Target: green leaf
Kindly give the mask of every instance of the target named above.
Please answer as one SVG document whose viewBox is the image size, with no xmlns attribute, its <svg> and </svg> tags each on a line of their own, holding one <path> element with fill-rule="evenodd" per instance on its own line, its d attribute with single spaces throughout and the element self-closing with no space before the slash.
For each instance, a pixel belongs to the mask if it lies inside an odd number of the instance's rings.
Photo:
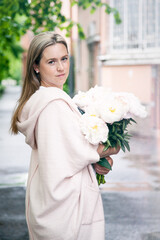
<svg viewBox="0 0 160 240">
<path fill-rule="evenodd" d="M 125 119 L 123 122 L 123 128 L 122 126 L 123 130 L 125 130 L 126 126 L 127 125 Z"/>
<path fill-rule="evenodd" d="M 111 146 L 108 145 L 104 147 L 103 151 L 105 151 Z"/>
<path fill-rule="evenodd" d="M 110 14 L 112 11 L 112 9 L 107 3 L 106 6 L 105 12 L 108 14 Z"/>
<path fill-rule="evenodd" d="M 112 168 L 110 164 L 109 163 L 106 158 L 100 158 L 100 161 L 98 163 L 99 165 L 104 167 L 110 170 L 112 170 Z"/>
<path fill-rule="evenodd" d="M 121 148 L 123 151 L 124 153 L 125 151 L 125 147 L 122 141 L 121 143 Z"/>
<path fill-rule="evenodd" d="M 101 183 L 101 175 L 97 173 L 96 172 L 96 176 L 98 184 L 99 186 Z"/>
<path fill-rule="evenodd" d="M 85 35 L 83 31 L 83 29 L 79 23 L 77 23 L 78 31 L 79 36 L 81 39 L 85 39 Z"/>
<path fill-rule="evenodd" d="M 124 140 L 123 136 L 122 136 L 118 134 L 117 133 L 117 137 L 123 141 Z"/>
<path fill-rule="evenodd" d="M 109 137 L 117 141 L 117 136 L 116 135 L 112 135 Z"/>
<path fill-rule="evenodd" d="M 120 24 L 122 21 L 120 17 L 120 16 L 119 12 L 115 9 L 113 10 L 114 12 L 114 17 L 116 24 Z"/>
<path fill-rule="evenodd" d="M 116 127 L 115 129 L 115 125 L 113 125 L 112 127 L 112 131 L 114 134 Z"/>
<path fill-rule="evenodd" d="M 130 147 L 127 141 L 125 141 L 123 142 L 128 151 L 130 151 Z"/>
<path fill-rule="evenodd" d="M 132 118 L 129 120 L 137 124 L 137 122 L 133 119 Z"/>
<path fill-rule="evenodd" d="M 78 1 L 74 0 L 72 0 L 71 3 L 72 8 L 75 4 L 78 4 Z"/>
<path fill-rule="evenodd" d="M 96 173 L 96 177 L 97 179 L 98 185 L 106 183 L 104 175 L 103 175 Z"/>
<path fill-rule="evenodd" d="M 111 146 L 110 140 L 109 142 L 109 138 L 104 145 L 105 145 L 105 148 L 102 150 L 105 151 Z"/>
<path fill-rule="evenodd" d="M 95 3 L 97 7 L 102 7 L 103 5 L 101 2 L 101 0 L 97 0 Z"/>
<path fill-rule="evenodd" d="M 105 184 L 106 183 L 104 175 L 102 175 L 101 179 L 102 177 L 102 182 L 100 183 Z"/>
<path fill-rule="evenodd" d="M 123 135 L 125 140 L 128 140 L 133 136 L 127 133 L 129 132 L 126 133 Z"/>
<path fill-rule="evenodd" d="M 95 13 L 96 9 L 96 7 L 92 6 L 90 12 L 91 14 Z"/>
<path fill-rule="evenodd" d="M 80 31 L 78 33 L 80 38 L 83 39 L 85 39 L 86 38 L 84 32 Z"/>
<path fill-rule="evenodd" d="M 64 23 L 66 21 L 66 17 L 62 15 L 61 18 L 62 23 Z"/>
<path fill-rule="evenodd" d="M 121 142 L 118 138 L 117 141 L 117 142 L 120 147 L 122 146 Z"/>
</svg>

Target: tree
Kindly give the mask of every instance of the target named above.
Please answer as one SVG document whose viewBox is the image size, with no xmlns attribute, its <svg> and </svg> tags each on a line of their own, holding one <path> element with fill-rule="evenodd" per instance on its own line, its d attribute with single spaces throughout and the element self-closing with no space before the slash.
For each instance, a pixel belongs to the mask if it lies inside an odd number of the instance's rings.
<svg viewBox="0 0 160 240">
<path fill-rule="evenodd" d="M 84 39 L 85 37 L 83 30 L 80 24 L 74 22 L 70 19 L 67 19 L 61 12 L 62 4 L 62 0 L 33 0 L 30 2 L 27 0 L 0 0 L 0 56 L 1 61 L 0 64 L 0 83 L 3 78 L 8 76 L 10 60 L 7 53 L 10 52 L 17 58 L 23 50 L 18 43 L 22 35 L 26 33 L 26 31 L 30 29 L 36 34 L 43 31 L 54 31 L 56 27 L 62 30 L 66 29 L 66 36 L 69 36 L 72 28 L 76 24 L 80 38 Z M 93 14 L 97 7 L 105 6 L 105 12 L 108 14 L 113 13 L 117 23 L 120 23 L 120 19 L 118 11 L 100 0 L 80 0 L 78 1 L 74 0 L 70 0 L 72 6 L 76 4 L 84 9 L 90 7 Z"/>
<path fill-rule="evenodd" d="M 109 14 L 113 13 L 114 15 L 115 20 L 117 24 L 120 24 L 121 22 L 120 16 L 118 11 L 117 10 L 117 9 L 110 7 L 109 4 L 108 5 L 105 1 L 99 0 L 71 0 L 72 4 L 72 6 L 76 4 L 84 9 L 84 10 L 90 7 L 91 8 L 90 13 L 93 14 L 99 6 L 100 7 L 105 7 L 105 11 L 108 15 Z"/>
</svg>

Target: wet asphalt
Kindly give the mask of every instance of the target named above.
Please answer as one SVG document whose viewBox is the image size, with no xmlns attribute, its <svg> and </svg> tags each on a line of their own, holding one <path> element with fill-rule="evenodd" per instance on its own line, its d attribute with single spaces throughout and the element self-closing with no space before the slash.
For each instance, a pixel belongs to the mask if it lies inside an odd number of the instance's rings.
<svg viewBox="0 0 160 240">
<path fill-rule="evenodd" d="M 160 240 L 160 139 L 148 134 L 144 136 L 133 136 L 130 142 L 131 151 L 126 153 L 120 152 L 117 156 L 113 156 L 114 162 L 113 170 L 106 177 L 106 184 L 100 187 L 102 194 L 106 223 L 106 240 Z M 7 88 L 5 93 L 0 100 L 0 240 L 28 240 L 28 233 L 25 218 L 25 189 L 29 164 L 30 152 L 30 148 L 24 142 L 24 137 L 21 135 L 15 136 L 11 136 L 8 131 L 12 112 L 20 93 L 20 88 L 11 86 Z M 148 127 L 145 128 L 149 131 Z"/>
</svg>

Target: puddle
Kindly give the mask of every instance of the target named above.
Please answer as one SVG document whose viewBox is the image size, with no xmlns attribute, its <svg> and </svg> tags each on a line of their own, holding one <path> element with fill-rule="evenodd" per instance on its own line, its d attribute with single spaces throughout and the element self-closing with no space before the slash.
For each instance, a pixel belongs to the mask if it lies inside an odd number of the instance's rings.
<svg viewBox="0 0 160 240">
<path fill-rule="evenodd" d="M 155 232 L 157 233 L 153 233 L 143 234 L 141 238 L 143 240 L 160 240 L 160 232 Z"/>
</svg>

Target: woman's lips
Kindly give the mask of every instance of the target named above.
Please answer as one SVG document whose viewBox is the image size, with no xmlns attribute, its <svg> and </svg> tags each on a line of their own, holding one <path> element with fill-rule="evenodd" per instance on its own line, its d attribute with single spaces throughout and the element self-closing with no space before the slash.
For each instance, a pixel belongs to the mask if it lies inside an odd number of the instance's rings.
<svg viewBox="0 0 160 240">
<path fill-rule="evenodd" d="M 57 77 L 61 77 L 65 76 L 65 73 L 57 75 Z"/>
</svg>

